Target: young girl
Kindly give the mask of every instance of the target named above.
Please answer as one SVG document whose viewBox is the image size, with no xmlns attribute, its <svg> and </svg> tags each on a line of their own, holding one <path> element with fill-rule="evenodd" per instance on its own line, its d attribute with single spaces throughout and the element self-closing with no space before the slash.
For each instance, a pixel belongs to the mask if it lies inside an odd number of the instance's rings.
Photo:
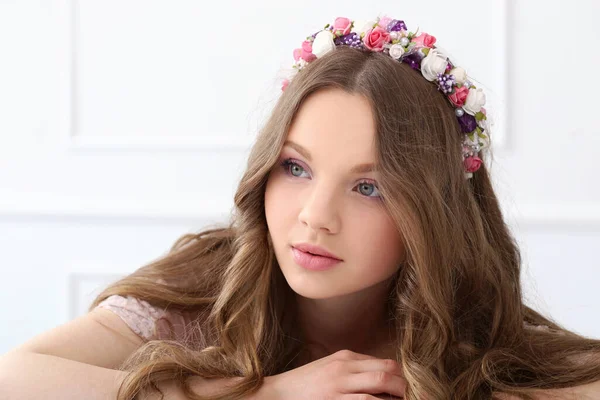
<svg viewBox="0 0 600 400">
<path fill-rule="evenodd" d="M 384 17 L 361 23 L 340 17 L 309 37 L 293 52 L 295 73 L 282 83 L 283 93 L 252 149 L 246 170 L 235 195 L 235 213 L 230 225 L 180 237 L 168 254 L 106 288 L 91 305 L 89 315 L 127 336 L 122 323 L 138 335 L 137 347 L 127 346 L 115 334 L 102 349 L 127 348 L 112 368 L 122 370 L 118 399 L 151 399 L 158 389 L 169 399 L 349 399 L 388 398 L 423 399 L 600 398 L 600 341 L 579 336 L 524 305 L 522 300 L 519 251 L 505 223 L 483 159 L 491 141 L 483 91 L 436 44 L 435 36 L 410 31 L 402 20 Z"/>
</svg>

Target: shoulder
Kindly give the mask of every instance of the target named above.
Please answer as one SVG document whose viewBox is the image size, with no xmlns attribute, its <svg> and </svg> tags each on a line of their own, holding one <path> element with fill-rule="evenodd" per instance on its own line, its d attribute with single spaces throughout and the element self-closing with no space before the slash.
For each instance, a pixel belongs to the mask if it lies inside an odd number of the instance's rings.
<svg viewBox="0 0 600 400">
<path fill-rule="evenodd" d="M 157 339 L 175 339 L 182 338 L 185 333 L 185 328 L 189 321 L 189 315 L 172 310 L 167 310 L 153 305 L 146 301 L 130 296 L 111 295 L 97 305 L 97 308 L 107 309 L 118 315 L 130 328 L 134 332 L 145 341 Z"/>
</svg>

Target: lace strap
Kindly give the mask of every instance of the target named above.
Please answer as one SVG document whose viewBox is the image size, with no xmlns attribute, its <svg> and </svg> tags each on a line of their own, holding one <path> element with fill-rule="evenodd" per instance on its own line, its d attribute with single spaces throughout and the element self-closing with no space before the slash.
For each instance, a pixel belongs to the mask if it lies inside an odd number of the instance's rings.
<svg viewBox="0 0 600 400">
<path fill-rule="evenodd" d="M 139 336 L 146 341 L 158 337 L 156 330 L 156 323 L 159 319 L 163 319 L 167 317 L 167 313 L 162 309 L 153 306 L 146 301 L 129 296 L 124 297 L 117 295 L 111 295 L 96 306 L 100 308 L 108 309 L 115 313 Z"/>
</svg>

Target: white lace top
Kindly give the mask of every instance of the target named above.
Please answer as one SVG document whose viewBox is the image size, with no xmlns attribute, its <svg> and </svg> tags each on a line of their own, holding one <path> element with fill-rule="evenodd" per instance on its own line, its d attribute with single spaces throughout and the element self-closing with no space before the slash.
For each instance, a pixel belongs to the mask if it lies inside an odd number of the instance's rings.
<svg viewBox="0 0 600 400">
<path fill-rule="evenodd" d="M 169 311 L 153 306 L 146 301 L 129 296 L 111 295 L 96 306 L 98 307 L 110 310 L 115 313 L 139 336 L 145 341 L 157 339 L 173 339 L 182 338 L 185 333 L 185 328 L 190 319 L 188 314 L 183 314 L 173 311 Z"/>
</svg>

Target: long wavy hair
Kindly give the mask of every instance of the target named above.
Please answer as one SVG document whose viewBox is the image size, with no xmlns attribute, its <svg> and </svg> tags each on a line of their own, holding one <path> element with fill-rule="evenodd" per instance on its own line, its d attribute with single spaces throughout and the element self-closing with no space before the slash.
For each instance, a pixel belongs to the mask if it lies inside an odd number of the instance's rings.
<svg viewBox="0 0 600 400">
<path fill-rule="evenodd" d="M 433 84 L 406 65 L 382 54 L 342 46 L 312 62 L 298 74 L 283 93 L 257 137 L 235 195 L 235 208 L 229 223 L 180 237 L 167 254 L 108 286 L 91 304 L 90 310 L 109 295 L 133 296 L 162 308 L 194 314 L 184 338 L 147 341 L 118 368 L 130 373 L 119 389 L 118 400 L 134 399 L 139 392 L 174 379 L 191 399 L 239 399 L 259 389 L 265 377 L 285 372 L 306 345 L 294 327 L 295 314 L 294 295 L 279 269 L 267 227 L 264 205 L 265 186 L 270 172 L 275 166 L 293 118 L 309 95 L 325 88 L 337 88 L 369 99 L 376 121 L 377 164 L 380 171 L 379 187 L 387 209 L 404 238 L 407 257 L 392 286 L 389 306 L 398 331 L 396 356 L 407 381 L 406 399 L 487 399 L 500 392 L 529 400 L 536 390 L 566 388 L 590 383 L 600 378 L 600 341 L 576 334 L 524 304 L 520 279 L 521 265 L 520 251 L 504 220 L 485 164 L 467 181 L 464 176 L 461 148 L 462 134 L 452 106 Z M 238 377 L 237 383 L 216 396 L 194 394 L 187 379 L 194 376 L 208 378 Z M 527 329 L 526 324 L 549 326 L 549 330 Z"/>
</svg>

